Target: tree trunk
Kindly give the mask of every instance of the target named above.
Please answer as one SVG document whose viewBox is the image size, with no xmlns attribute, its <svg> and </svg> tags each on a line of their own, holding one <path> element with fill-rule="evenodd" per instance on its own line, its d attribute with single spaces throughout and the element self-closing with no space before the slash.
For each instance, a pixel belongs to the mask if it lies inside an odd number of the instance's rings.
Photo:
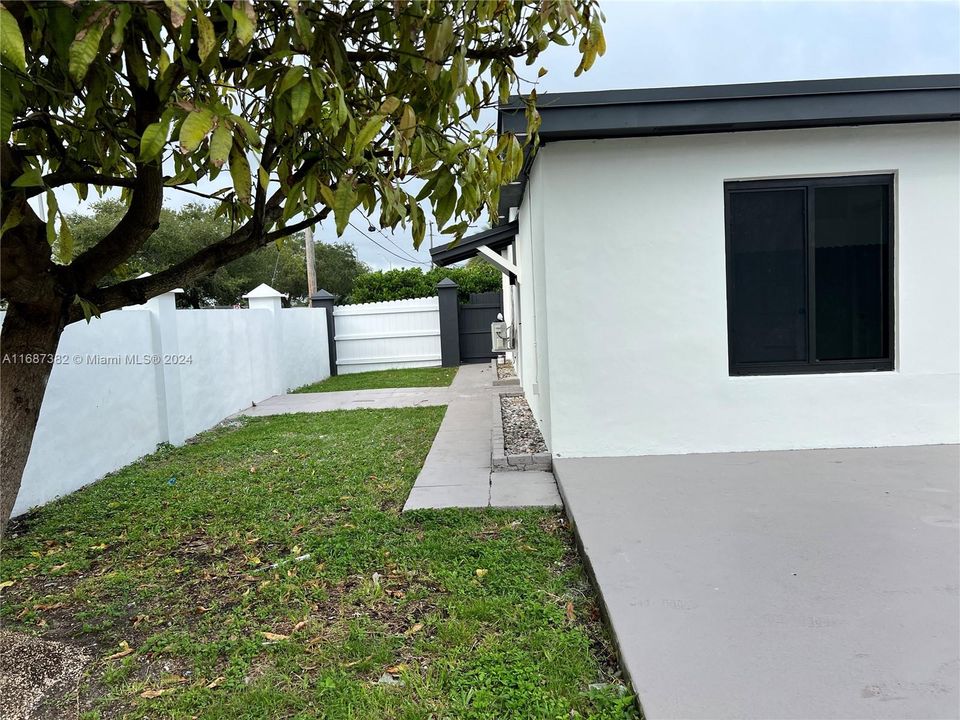
<svg viewBox="0 0 960 720">
<path fill-rule="evenodd" d="M 51 306 L 41 307 L 10 303 L 0 333 L 0 539 L 3 534 L 17 498 L 24 468 L 28 458 L 43 399 L 61 334 L 65 326 L 65 313 L 58 303 Z"/>
</svg>

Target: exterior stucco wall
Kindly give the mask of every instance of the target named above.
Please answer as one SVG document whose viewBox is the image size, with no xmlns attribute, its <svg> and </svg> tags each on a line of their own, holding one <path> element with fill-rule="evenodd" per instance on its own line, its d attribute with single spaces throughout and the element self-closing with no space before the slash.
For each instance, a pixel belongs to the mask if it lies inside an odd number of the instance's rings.
<svg viewBox="0 0 960 720">
<path fill-rule="evenodd" d="M 554 143 L 541 148 L 521 212 L 518 245 L 522 270 L 523 384 L 553 453 L 567 457 L 950 443 L 960 440 L 960 133 L 957 123 L 921 124 Z M 728 373 L 723 182 L 730 180 L 895 172 L 895 317 L 896 371 L 889 372 L 783 376 L 730 377 Z M 530 296 L 536 312 L 536 348 L 529 348 Z M 531 377 L 531 364 L 539 362 L 538 378 Z"/>
<path fill-rule="evenodd" d="M 547 309 L 546 287 L 548 282 L 545 266 L 543 207 L 540 197 L 543 184 L 542 172 L 535 166 L 531 175 L 522 205 L 519 210 L 519 227 L 515 245 L 520 270 L 519 289 L 518 374 L 531 410 L 538 422 L 545 441 L 551 448 L 551 397 L 546 315 Z"/>
</svg>

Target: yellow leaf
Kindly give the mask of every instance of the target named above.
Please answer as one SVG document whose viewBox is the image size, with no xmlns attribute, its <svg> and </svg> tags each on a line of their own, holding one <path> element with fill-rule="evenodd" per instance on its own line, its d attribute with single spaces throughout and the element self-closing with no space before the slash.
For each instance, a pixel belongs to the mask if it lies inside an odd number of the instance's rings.
<svg viewBox="0 0 960 720">
<path fill-rule="evenodd" d="M 482 578 L 488 574 L 488 570 L 486 569 L 480 568 L 475 570 L 475 574 L 478 578 Z"/>
<path fill-rule="evenodd" d="M 5 580 L 7 581 L 0 582 L 0 590 L 2 590 L 15 584 L 15 581 L 11 580 Z"/>
<path fill-rule="evenodd" d="M 140 697 L 150 699 L 158 697 L 165 693 L 169 692 L 173 689 L 168 688 L 166 689 L 149 689 L 144 691 L 140 693 Z"/>
<path fill-rule="evenodd" d="M 219 676 L 205 686 L 208 689 L 213 689 L 220 685 L 223 681 L 225 679 L 224 676 Z"/>
<path fill-rule="evenodd" d="M 393 665 L 386 668 L 386 672 L 392 674 L 399 674 L 407 670 L 408 666 L 404 663 L 398 663 L 400 664 Z"/>
<path fill-rule="evenodd" d="M 126 641 L 121 641 L 120 646 L 121 650 L 115 653 L 108 656 L 105 660 L 112 660 L 124 657 L 133 653 L 134 649 L 130 647 Z"/>
<path fill-rule="evenodd" d="M 416 623 L 403 633 L 408 637 L 422 630 L 424 626 L 423 623 Z"/>
<path fill-rule="evenodd" d="M 263 631 L 261 634 L 269 641 L 273 642 L 277 642 L 282 641 L 288 639 L 287 635 Z"/>
<path fill-rule="evenodd" d="M 90 546 L 89 549 L 93 550 L 97 550 L 101 551 L 106 549 L 109 546 L 105 543 L 103 543 L 99 545 Z"/>
</svg>

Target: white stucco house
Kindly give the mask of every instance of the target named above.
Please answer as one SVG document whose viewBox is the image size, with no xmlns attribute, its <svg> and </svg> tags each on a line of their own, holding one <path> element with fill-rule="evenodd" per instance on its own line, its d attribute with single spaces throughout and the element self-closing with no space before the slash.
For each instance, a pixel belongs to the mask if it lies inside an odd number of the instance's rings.
<svg viewBox="0 0 960 720">
<path fill-rule="evenodd" d="M 435 263 L 450 264 L 479 252 L 503 258 L 507 318 L 516 336 L 515 360 L 525 393 L 554 457 L 621 456 L 957 443 L 960 433 L 960 75 L 873 78 L 541 95 L 541 145 L 516 184 L 503 189 L 498 227 L 433 251 Z M 514 100 L 500 108 L 501 131 L 524 131 L 523 103 Z"/>
</svg>

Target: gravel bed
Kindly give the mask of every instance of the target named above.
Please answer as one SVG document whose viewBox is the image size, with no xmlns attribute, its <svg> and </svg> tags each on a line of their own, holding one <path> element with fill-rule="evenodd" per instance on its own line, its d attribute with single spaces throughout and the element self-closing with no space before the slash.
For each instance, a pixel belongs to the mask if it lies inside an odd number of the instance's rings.
<svg viewBox="0 0 960 720">
<path fill-rule="evenodd" d="M 517 376 L 512 362 L 507 362 L 503 363 L 498 363 L 497 366 L 498 379 L 505 379 L 518 377 Z"/>
<path fill-rule="evenodd" d="M 503 422 L 504 441 L 505 453 L 509 455 L 522 455 L 546 452 L 547 448 L 525 398 L 521 395 L 501 397 L 501 410 Z"/>
</svg>

